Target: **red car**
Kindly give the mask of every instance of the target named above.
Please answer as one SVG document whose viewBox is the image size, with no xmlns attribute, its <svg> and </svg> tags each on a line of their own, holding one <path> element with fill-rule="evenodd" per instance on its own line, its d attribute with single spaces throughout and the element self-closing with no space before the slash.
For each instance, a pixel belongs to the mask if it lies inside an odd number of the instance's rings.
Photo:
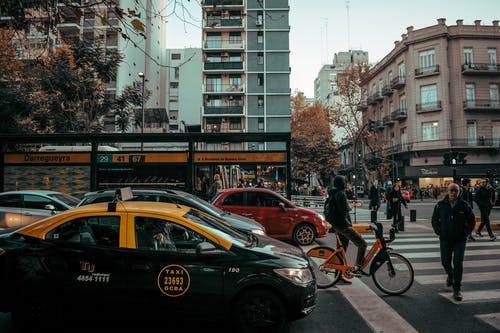
<svg viewBox="0 0 500 333">
<path fill-rule="evenodd" d="M 277 239 L 292 240 L 301 245 L 309 245 L 318 237 L 326 237 L 330 225 L 325 220 L 323 215 L 314 210 L 297 206 L 276 192 L 263 188 L 233 188 L 220 190 L 211 203 L 223 210 L 251 218 L 262 224 L 266 229 L 267 235 Z"/>
</svg>

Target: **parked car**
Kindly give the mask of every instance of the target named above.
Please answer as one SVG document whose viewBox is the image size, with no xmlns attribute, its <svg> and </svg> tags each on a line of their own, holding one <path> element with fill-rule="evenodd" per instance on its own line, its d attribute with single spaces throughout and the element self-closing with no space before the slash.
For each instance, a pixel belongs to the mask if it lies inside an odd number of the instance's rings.
<svg viewBox="0 0 500 333">
<path fill-rule="evenodd" d="M 265 228 L 259 223 L 249 218 L 226 212 L 200 198 L 185 191 L 168 189 L 164 190 L 142 189 L 131 189 L 133 197 L 129 200 L 136 201 L 146 201 L 167 202 L 190 206 L 224 220 L 232 226 L 241 230 L 248 231 L 259 234 L 266 234 Z M 93 192 L 86 193 L 83 198 L 78 204 L 78 206 L 101 202 L 110 202 L 116 197 L 116 190 L 102 190 Z"/>
<path fill-rule="evenodd" d="M 43 190 L 22 190 L 20 191 L 11 191 L 0 193 L 0 228 L 7 228 L 16 226 L 29 224 L 41 219 L 61 212 L 76 206 L 80 200 L 75 197 L 65 193 L 55 191 Z"/>
<path fill-rule="evenodd" d="M 274 238 L 286 240 L 292 240 L 301 245 L 310 245 L 316 238 L 326 237 L 330 225 L 325 220 L 322 214 L 314 210 L 297 206 L 281 195 L 268 189 L 262 188 L 232 188 L 220 190 L 212 201 L 212 204 L 224 210 L 251 218 L 260 223 L 265 227 L 267 235 Z"/>
<path fill-rule="evenodd" d="M 411 195 L 410 191 L 403 189 L 402 188 L 401 192 L 403 199 L 404 199 L 409 203 L 411 199 Z"/>
<path fill-rule="evenodd" d="M 41 330 L 64 324 L 66 318 L 90 319 L 89 326 L 102 319 L 111 322 L 109 308 L 121 318 L 140 318 L 144 321 L 151 315 L 168 323 L 183 318 L 221 321 L 231 323 L 235 332 L 282 332 L 289 322 L 306 316 L 316 307 L 316 288 L 315 279 L 308 261 L 301 249 L 266 236 L 244 233 L 197 209 L 181 205 L 158 202 L 122 201 L 81 206 L 0 235 L 0 311 L 11 312 L 12 320 L 23 328 Z M 170 240 L 169 246 L 156 242 L 161 238 Z"/>
</svg>

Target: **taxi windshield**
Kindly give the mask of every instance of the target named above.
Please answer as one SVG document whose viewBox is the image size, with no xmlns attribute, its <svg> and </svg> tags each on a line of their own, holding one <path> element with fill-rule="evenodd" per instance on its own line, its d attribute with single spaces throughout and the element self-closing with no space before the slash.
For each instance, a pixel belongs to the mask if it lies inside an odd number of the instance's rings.
<svg viewBox="0 0 500 333">
<path fill-rule="evenodd" d="M 249 236 L 251 233 L 246 233 L 235 228 L 234 228 L 229 224 L 221 220 L 195 209 L 191 209 L 183 216 L 186 218 L 198 224 L 210 229 L 213 232 L 226 238 L 228 234 L 232 239 L 231 242 L 237 241 L 246 244 L 253 239 Z"/>
</svg>

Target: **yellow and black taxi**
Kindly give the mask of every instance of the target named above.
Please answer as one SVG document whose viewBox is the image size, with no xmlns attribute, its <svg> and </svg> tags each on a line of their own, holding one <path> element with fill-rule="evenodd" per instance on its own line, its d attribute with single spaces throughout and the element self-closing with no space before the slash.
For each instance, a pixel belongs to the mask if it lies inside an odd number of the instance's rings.
<svg viewBox="0 0 500 333">
<path fill-rule="evenodd" d="M 12 321 L 23 326 L 52 327 L 68 312 L 75 312 L 80 316 L 88 312 L 131 311 L 142 310 L 161 313 L 164 320 L 183 318 L 230 322 L 238 332 L 280 332 L 291 321 L 304 317 L 314 310 L 316 302 L 316 285 L 312 271 L 302 250 L 291 245 L 265 236 L 242 232 L 209 215 L 190 207 L 160 202 L 119 201 L 108 203 L 99 203 L 75 208 L 0 235 L 0 312 L 11 312 Z"/>
</svg>

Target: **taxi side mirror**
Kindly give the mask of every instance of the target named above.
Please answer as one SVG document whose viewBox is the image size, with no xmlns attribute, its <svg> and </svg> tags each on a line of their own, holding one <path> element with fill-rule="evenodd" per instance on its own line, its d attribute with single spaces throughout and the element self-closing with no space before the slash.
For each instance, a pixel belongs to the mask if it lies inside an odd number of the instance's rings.
<svg viewBox="0 0 500 333">
<path fill-rule="evenodd" d="M 199 243 L 196 247 L 196 255 L 201 256 L 207 256 L 220 255 L 224 253 L 224 251 L 217 249 L 212 243 L 204 241 L 206 242 L 204 242 Z"/>
</svg>

